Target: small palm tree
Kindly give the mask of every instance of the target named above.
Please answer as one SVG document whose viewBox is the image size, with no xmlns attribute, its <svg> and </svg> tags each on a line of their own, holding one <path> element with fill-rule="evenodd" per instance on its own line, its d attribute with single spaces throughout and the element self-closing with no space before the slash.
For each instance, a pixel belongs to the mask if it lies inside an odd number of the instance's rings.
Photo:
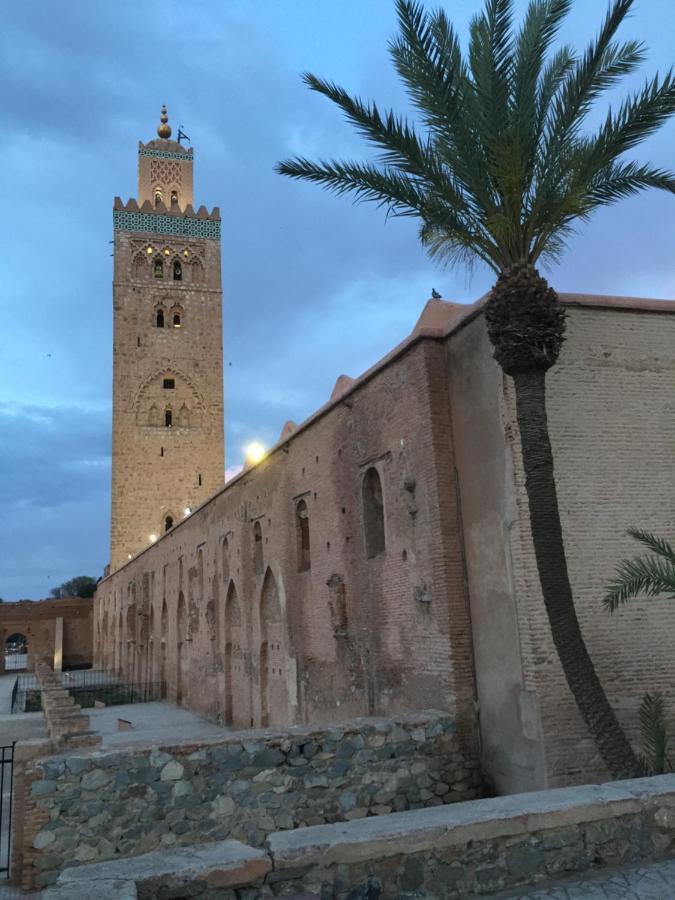
<svg viewBox="0 0 675 900">
<path fill-rule="evenodd" d="M 569 47 L 551 48 L 573 0 L 531 0 L 519 30 L 513 26 L 513 0 L 485 0 L 484 11 L 472 18 L 468 54 L 463 56 L 458 36 L 442 10 L 427 14 L 419 2 L 396 0 L 400 34 L 390 43 L 391 57 L 425 128 L 422 135 L 408 120 L 352 96 L 335 84 L 305 73 L 307 86 L 331 99 L 380 154 L 375 162 L 293 159 L 278 164 L 280 174 L 317 183 L 339 194 L 352 193 L 358 201 L 373 201 L 391 214 L 418 218 L 422 244 L 441 262 L 485 263 L 498 277 L 484 312 L 497 363 L 513 378 L 533 540 L 541 587 L 554 641 L 569 687 L 604 760 L 615 777 L 636 774 L 639 764 L 610 706 L 586 648 L 575 611 L 563 543 L 546 412 L 545 374 L 557 361 L 564 338 L 565 314 L 557 296 L 535 268 L 538 261 L 558 258 L 577 220 L 586 220 L 594 210 L 652 186 L 675 192 L 674 174 L 622 158 L 675 112 L 675 78 L 654 78 L 610 113 L 593 135 L 584 133 L 584 121 L 595 100 L 645 59 L 644 45 L 637 41 L 617 42 L 615 36 L 634 0 L 613 0 L 596 38 L 580 56 Z"/>
<path fill-rule="evenodd" d="M 622 561 L 616 570 L 614 578 L 608 587 L 603 603 L 609 612 L 613 613 L 621 606 L 638 596 L 657 597 L 665 595 L 675 600 L 675 551 L 668 542 L 650 532 L 632 527 L 627 533 L 651 551 L 651 555 L 644 556 Z M 671 764 L 667 754 L 667 734 L 664 696 L 660 693 L 652 694 L 646 693 L 642 700 L 639 712 L 640 729 L 643 752 L 639 759 L 643 775 L 653 775 L 671 771 Z"/>
</svg>

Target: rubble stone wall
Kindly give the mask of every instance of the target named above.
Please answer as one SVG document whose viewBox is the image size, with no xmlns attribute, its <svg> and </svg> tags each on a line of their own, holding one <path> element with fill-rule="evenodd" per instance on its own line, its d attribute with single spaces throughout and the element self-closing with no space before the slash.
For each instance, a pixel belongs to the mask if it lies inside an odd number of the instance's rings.
<svg viewBox="0 0 675 900">
<path fill-rule="evenodd" d="M 22 882 L 24 888 L 44 887 L 55 882 L 63 866 L 134 855 L 175 845 L 235 838 L 259 847 L 273 831 L 356 819 L 472 799 L 480 795 L 480 778 L 477 764 L 458 749 L 453 719 L 439 713 L 430 712 L 391 719 L 360 719 L 321 728 L 296 728 L 280 733 L 249 731 L 198 744 L 58 755 L 36 761 L 25 768 L 25 792 L 33 813 L 21 842 L 27 853 Z"/>
</svg>

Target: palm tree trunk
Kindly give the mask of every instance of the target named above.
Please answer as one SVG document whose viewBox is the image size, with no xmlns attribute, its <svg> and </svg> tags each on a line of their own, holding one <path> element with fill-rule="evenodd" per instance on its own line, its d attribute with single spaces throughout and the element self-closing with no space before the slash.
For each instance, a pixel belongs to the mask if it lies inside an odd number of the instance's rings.
<svg viewBox="0 0 675 900">
<path fill-rule="evenodd" d="M 542 368 L 513 374 L 526 488 L 529 504 L 532 537 L 543 596 L 553 639 L 569 687 L 584 720 L 607 767 L 614 778 L 633 777 L 640 775 L 639 764 L 608 700 L 585 645 L 574 606 L 564 549 L 546 412 L 545 372 Z"/>
</svg>

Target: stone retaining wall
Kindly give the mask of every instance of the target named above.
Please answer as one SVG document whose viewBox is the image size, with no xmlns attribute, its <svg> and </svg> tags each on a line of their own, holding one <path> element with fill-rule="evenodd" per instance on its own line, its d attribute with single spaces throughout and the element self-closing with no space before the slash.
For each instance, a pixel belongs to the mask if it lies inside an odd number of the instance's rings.
<svg viewBox="0 0 675 900">
<path fill-rule="evenodd" d="M 179 844 L 235 838 L 260 847 L 271 832 L 440 805 L 474 798 L 481 792 L 478 763 L 467 759 L 457 747 L 453 721 L 444 713 L 428 712 L 389 719 L 359 719 L 321 728 L 295 727 L 281 733 L 249 731 L 195 744 L 155 748 L 143 746 L 116 752 L 73 752 L 37 761 L 26 769 L 26 792 L 36 813 L 21 840 L 26 856 L 22 882 L 25 888 L 52 885 L 64 865 L 129 856 Z"/>
<path fill-rule="evenodd" d="M 101 900 L 124 898 L 190 897 L 205 900 L 258 900 L 279 896 L 340 900 L 402 898 L 422 900 L 456 900 L 470 896 L 493 896 L 507 889 L 509 897 L 521 897 L 523 887 L 560 879 L 569 874 L 675 857 L 675 774 L 651 778 L 503 797 L 270 834 L 263 851 L 232 841 L 216 842 L 175 851 L 156 851 L 139 858 L 71 868 L 60 875 L 57 888 L 46 895 L 51 900 L 87 900 L 94 895 Z M 563 879 L 555 896 L 566 896 Z"/>
</svg>

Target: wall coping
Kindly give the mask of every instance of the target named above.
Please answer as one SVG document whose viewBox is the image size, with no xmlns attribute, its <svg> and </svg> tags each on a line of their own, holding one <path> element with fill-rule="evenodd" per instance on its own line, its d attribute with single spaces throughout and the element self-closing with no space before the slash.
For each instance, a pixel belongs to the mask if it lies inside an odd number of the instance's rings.
<svg viewBox="0 0 675 900">
<path fill-rule="evenodd" d="M 267 853 L 263 850 L 253 848 L 236 840 L 226 840 L 181 847 L 173 847 L 153 851 L 137 856 L 67 868 L 59 875 L 58 885 L 104 880 L 123 879 L 145 887 L 155 879 L 170 874 L 172 878 L 180 878 L 206 876 L 210 887 L 226 887 L 243 886 L 271 871 L 272 863 Z"/>
<path fill-rule="evenodd" d="M 362 717 L 309 725 L 290 725 L 278 729 L 262 728 L 233 731 L 216 736 L 201 738 L 197 741 L 188 739 L 180 741 L 158 743 L 149 736 L 147 741 L 135 741 L 129 744 L 84 752 L 80 749 L 73 753 L 62 750 L 56 756 L 86 758 L 94 762 L 98 759 L 122 754 L 126 756 L 136 753 L 159 752 L 167 753 L 193 751 L 223 746 L 268 744 L 273 746 L 289 740 L 310 740 L 315 737 L 331 733 L 338 739 L 369 730 L 385 734 L 397 727 L 413 730 L 440 721 L 448 722 L 454 718 L 450 713 L 436 710 L 427 710 L 416 713 L 403 713 L 387 717 Z"/>
<path fill-rule="evenodd" d="M 513 795 L 409 811 L 333 824 L 313 826 L 269 835 L 267 845 L 277 870 L 304 866 L 358 862 L 420 852 L 437 848 L 464 845 L 471 841 L 482 841 L 527 834 L 537 831 L 599 821 L 641 812 L 646 802 L 654 801 L 660 805 L 675 807 L 675 773 L 655 777 Z"/>
</svg>

